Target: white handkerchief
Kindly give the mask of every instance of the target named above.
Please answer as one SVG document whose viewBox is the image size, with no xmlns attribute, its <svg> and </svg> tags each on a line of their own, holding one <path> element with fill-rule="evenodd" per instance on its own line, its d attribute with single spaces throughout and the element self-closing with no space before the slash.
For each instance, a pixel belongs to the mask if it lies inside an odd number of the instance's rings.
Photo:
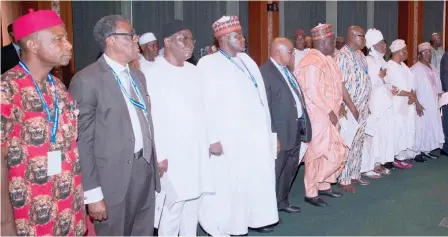
<svg viewBox="0 0 448 237">
<path fill-rule="evenodd" d="M 365 134 L 373 137 L 374 135 L 376 125 L 378 121 L 378 118 L 374 116 L 370 115 L 369 116 L 366 122 L 365 133 Z"/>
<path fill-rule="evenodd" d="M 339 122 L 341 127 L 340 132 L 340 134 L 343 139 L 345 144 L 351 149 L 354 138 L 359 128 L 359 124 L 358 123 L 352 114 L 348 109 L 346 117 L 340 117 Z"/>
<path fill-rule="evenodd" d="M 448 105 L 448 92 L 444 92 L 446 93 L 443 93 L 439 99 L 439 108 L 440 108 L 445 105 Z"/>
<path fill-rule="evenodd" d="M 155 202 L 155 209 L 154 224 L 154 228 L 159 228 L 160 221 L 163 210 L 163 206 L 165 201 L 166 195 L 167 194 L 163 191 L 162 191 L 159 193 L 155 192 L 156 199 Z"/>
<path fill-rule="evenodd" d="M 307 151 L 308 147 L 306 143 L 301 142 L 300 148 L 299 159 L 298 165 L 299 164 L 302 162 L 303 158 Z"/>
<path fill-rule="evenodd" d="M 166 194 L 164 205 L 170 210 L 176 201 L 177 201 L 178 197 L 177 193 L 173 185 L 169 179 L 168 175 L 166 172 L 160 179 L 161 188 Z"/>
</svg>

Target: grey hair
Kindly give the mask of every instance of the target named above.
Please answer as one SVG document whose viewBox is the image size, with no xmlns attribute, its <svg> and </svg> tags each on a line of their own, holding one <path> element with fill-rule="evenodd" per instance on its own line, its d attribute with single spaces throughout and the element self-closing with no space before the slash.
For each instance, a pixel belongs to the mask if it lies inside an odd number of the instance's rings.
<svg viewBox="0 0 448 237">
<path fill-rule="evenodd" d="M 104 51 L 106 47 L 106 38 L 116 31 L 116 28 L 117 22 L 125 22 L 130 23 L 128 19 L 120 15 L 109 15 L 101 18 L 95 25 L 93 32 L 93 34 L 95 42 L 99 44 L 102 51 Z"/>
</svg>

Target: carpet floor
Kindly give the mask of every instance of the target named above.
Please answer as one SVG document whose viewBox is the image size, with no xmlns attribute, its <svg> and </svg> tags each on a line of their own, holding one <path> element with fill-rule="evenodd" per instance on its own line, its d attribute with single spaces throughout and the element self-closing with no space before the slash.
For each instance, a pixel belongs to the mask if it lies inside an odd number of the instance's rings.
<svg viewBox="0 0 448 237">
<path fill-rule="evenodd" d="M 362 235 L 366 236 L 373 235 L 406 235 L 411 236 L 426 235 L 437 235 L 448 236 L 448 227 L 438 226 L 445 217 L 448 223 L 448 157 L 442 157 L 436 160 L 429 160 L 424 163 L 413 163 L 413 169 L 403 170 L 394 169 L 390 175 L 376 180 L 370 179 L 371 184 L 367 186 L 358 186 L 355 194 L 346 194 L 338 199 L 323 197 L 328 203 L 328 207 L 316 207 L 304 202 L 303 166 L 300 170 L 293 187 L 290 200 L 292 205 L 301 207 L 301 213 L 296 214 L 280 213 L 281 223 L 276 228 L 274 232 L 263 234 L 251 231 L 248 235 L 253 236 L 290 236 L 302 235 L 313 236 L 336 235 L 341 236 Z M 339 190 L 335 185 L 334 190 Z"/>
</svg>

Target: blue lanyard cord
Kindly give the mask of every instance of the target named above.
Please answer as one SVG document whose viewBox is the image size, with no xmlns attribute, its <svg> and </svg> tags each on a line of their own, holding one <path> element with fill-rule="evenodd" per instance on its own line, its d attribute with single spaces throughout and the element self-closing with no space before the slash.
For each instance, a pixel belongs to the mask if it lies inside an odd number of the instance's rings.
<svg viewBox="0 0 448 237">
<path fill-rule="evenodd" d="M 32 77 L 28 68 L 21 60 L 19 64 L 26 72 L 32 79 L 33 82 L 37 92 L 40 98 L 47 115 L 47 119 L 51 124 L 52 122 L 51 137 L 51 142 L 56 142 L 56 136 L 58 128 L 59 116 L 58 95 L 55 84 L 53 78 L 51 74 L 48 74 L 47 79 L 52 86 L 53 87 L 55 96 L 53 105 L 54 107 L 54 115 L 52 118 L 50 109 L 43 96 L 42 92 L 34 78 Z"/>
<path fill-rule="evenodd" d="M 121 89 L 125 94 L 128 98 L 131 103 L 135 106 L 139 108 L 147 115 L 147 111 L 146 107 L 144 103 L 143 104 L 139 102 L 140 100 L 141 101 L 144 101 L 142 96 L 132 76 L 129 73 L 130 78 L 133 88 L 137 95 L 138 99 L 139 101 L 136 101 L 132 98 L 123 85 L 120 79 L 114 70 L 110 67 L 109 67 L 112 72 L 114 75 Z"/>
<path fill-rule="evenodd" d="M 242 63 L 246 70 L 246 71 L 238 64 L 226 53 L 223 50 L 219 50 L 221 53 L 222 54 L 230 61 L 247 76 L 248 76 L 249 80 L 250 78 L 254 86 L 257 91 L 260 101 L 261 105 L 264 106 L 263 99 L 262 101 L 261 95 L 259 90 L 257 81 L 256 80 L 253 75 L 252 75 L 247 67 L 243 61 L 242 59 L 241 61 Z M 247 75 L 248 72 L 249 75 Z M 246 72 L 247 70 L 247 73 Z"/>
<path fill-rule="evenodd" d="M 283 68 L 284 72 L 286 75 L 292 87 L 298 89 L 298 85 L 296 81 L 292 78 L 289 71 L 285 65 Z"/>
<path fill-rule="evenodd" d="M 247 71 L 247 73 L 246 72 L 242 67 L 238 64 L 226 53 L 222 50 L 219 50 L 223 55 L 235 65 L 247 76 L 251 79 L 256 89 L 257 87 L 258 89 L 258 84 L 253 76 L 250 72 L 247 67 L 241 59 L 241 61 L 243 65 Z M 249 75 L 247 75 L 248 72 Z"/>
</svg>

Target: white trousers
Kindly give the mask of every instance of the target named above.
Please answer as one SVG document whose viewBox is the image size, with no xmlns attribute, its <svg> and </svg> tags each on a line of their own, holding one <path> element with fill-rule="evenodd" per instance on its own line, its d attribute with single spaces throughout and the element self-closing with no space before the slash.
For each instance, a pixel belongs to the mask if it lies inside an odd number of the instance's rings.
<svg viewBox="0 0 448 237">
<path fill-rule="evenodd" d="M 197 234 L 198 217 L 199 207 L 199 198 L 186 201 L 181 201 L 174 204 L 170 211 L 165 205 L 162 213 L 158 232 L 158 236 L 196 236 Z"/>
</svg>

